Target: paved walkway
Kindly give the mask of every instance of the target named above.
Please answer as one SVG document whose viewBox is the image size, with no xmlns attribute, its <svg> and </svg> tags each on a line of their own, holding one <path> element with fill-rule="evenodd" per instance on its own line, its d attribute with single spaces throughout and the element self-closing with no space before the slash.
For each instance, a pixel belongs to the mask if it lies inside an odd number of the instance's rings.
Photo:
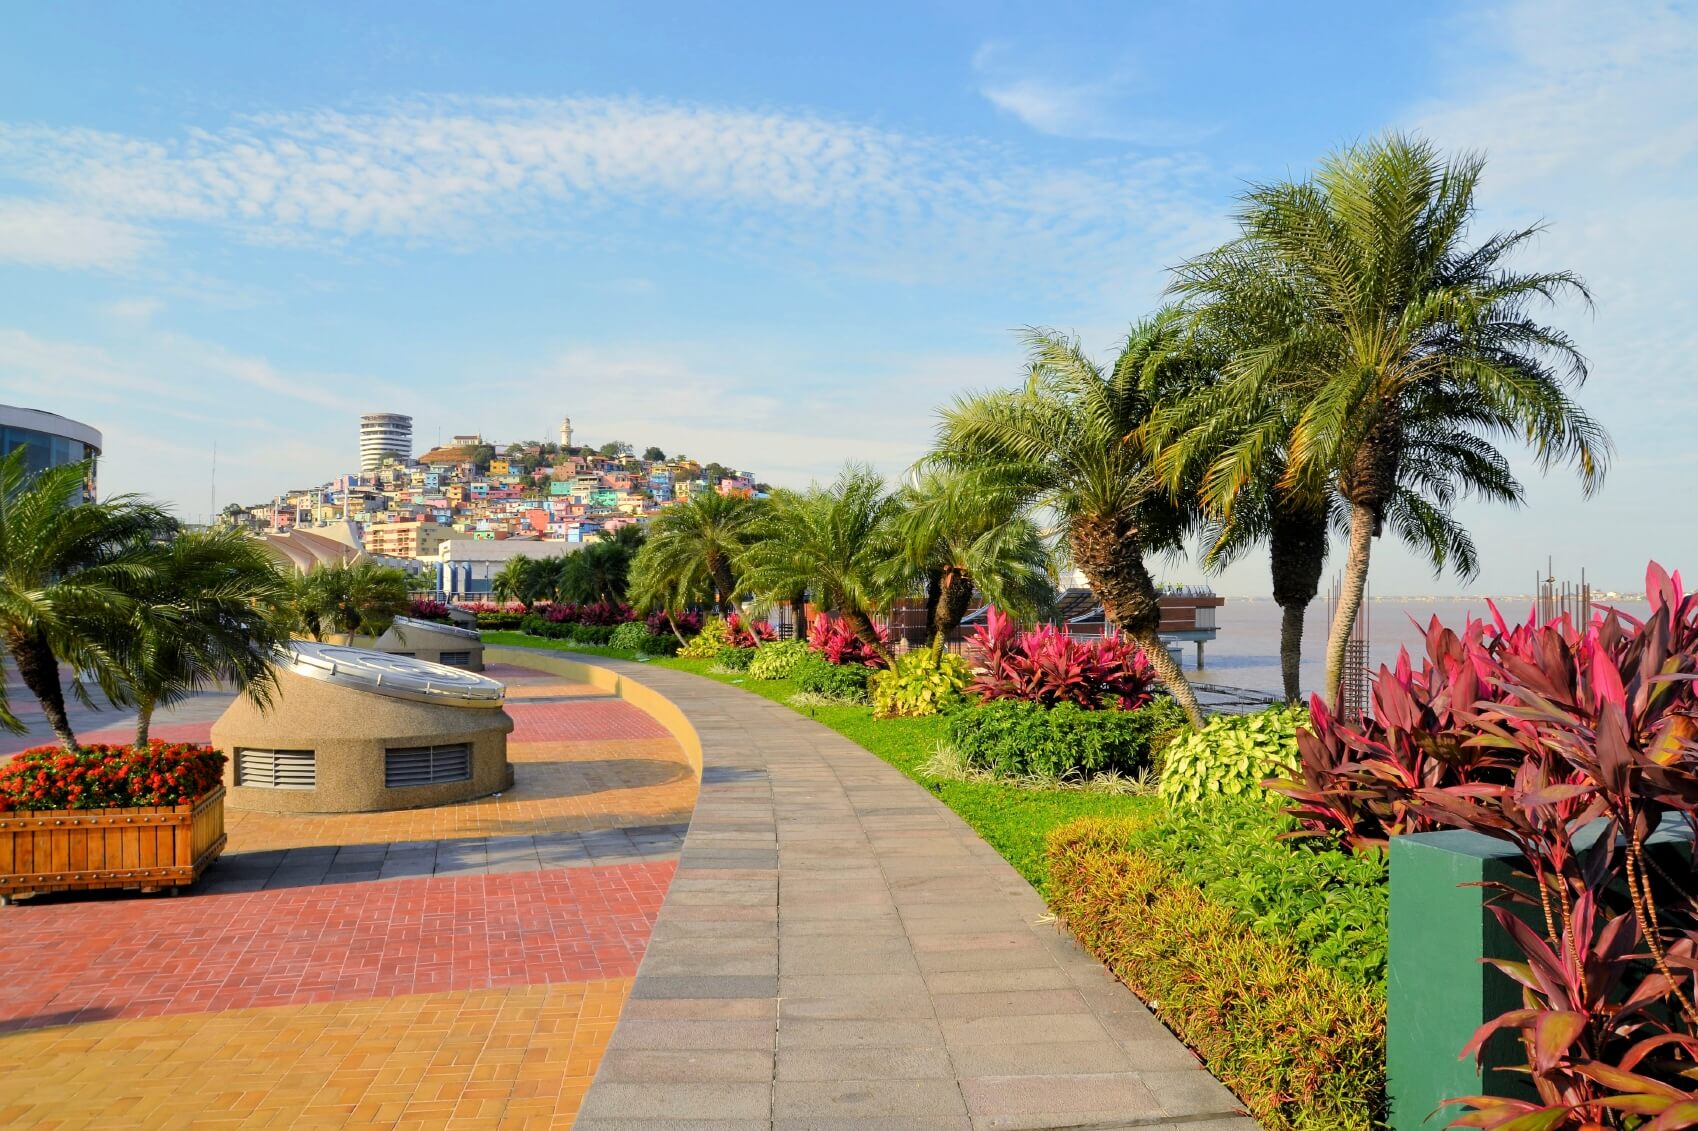
<svg viewBox="0 0 1698 1131">
<path fill-rule="evenodd" d="M 580 1131 L 816 1129 L 962 1129 L 1132 1127 L 1195 1131 L 1251 1131 L 1235 1101 L 1106 969 L 1048 923 L 1042 900 L 1005 861 L 929 793 L 850 741 L 768 700 L 684 672 L 598 659 L 595 663 L 650 686 L 684 710 L 704 748 L 702 785 L 677 872 L 616 1030 L 579 1115 Z"/>
<path fill-rule="evenodd" d="M 696 794 L 695 773 L 672 735 L 642 711 L 588 687 L 532 670 L 496 667 L 489 673 L 509 683 L 515 788 L 483 801 L 396 813 L 291 817 L 227 811 L 228 849 L 195 890 L 176 899 L 115 893 L 45 895 L 0 912 L 0 1126 L 78 1128 L 554 1128 L 570 1126 L 628 993 L 668 883 Z M 226 697 L 208 696 L 160 721 L 160 737 L 203 742 Z M 124 741 L 127 720 L 107 711 L 85 739 Z"/>
</svg>

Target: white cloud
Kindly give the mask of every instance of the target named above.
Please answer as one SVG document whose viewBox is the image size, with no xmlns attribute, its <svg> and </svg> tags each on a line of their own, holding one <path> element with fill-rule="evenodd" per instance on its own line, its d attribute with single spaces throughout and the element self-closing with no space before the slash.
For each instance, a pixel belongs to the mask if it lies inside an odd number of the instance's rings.
<svg viewBox="0 0 1698 1131">
<path fill-rule="evenodd" d="M 1129 239 L 1146 243 L 1187 209 L 1182 183 L 1196 170 L 1163 162 L 1111 161 L 1049 168 L 988 144 L 907 135 L 805 113 L 744 111 L 653 100 L 589 98 L 545 100 L 445 98 L 402 102 L 363 112 L 327 110 L 242 118 L 223 128 L 152 141 L 96 130 L 0 124 L 0 160 L 18 180 L 35 185 L 58 210 L 106 217 L 116 231 L 216 224 L 257 242 L 340 241 L 365 238 L 458 245 L 515 237 L 602 238 L 614 214 L 689 224 L 693 239 L 757 246 L 846 248 L 869 263 L 899 259 L 913 270 L 949 269 L 1042 248 L 1046 259 L 1065 260 L 1072 251 L 1108 264 L 1123 256 Z"/>
<path fill-rule="evenodd" d="M 0 199 L 0 261 L 49 268 L 118 268 L 133 262 L 151 245 L 147 232 L 133 224 L 101 214 L 100 210 L 81 205 L 42 200 Z"/>
<path fill-rule="evenodd" d="M 1099 77 L 1085 80 L 1057 79 L 1050 67 L 1033 74 L 1032 60 L 993 43 L 982 45 L 973 58 L 974 71 L 981 77 L 980 93 L 994 105 L 1039 133 L 1073 139 L 1115 141 L 1160 146 L 1193 145 L 1213 131 L 1201 127 L 1183 125 L 1148 114 L 1148 99 L 1139 100 L 1145 84 L 1141 75 L 1129 64 L 1106 67 Z M 1077 60 L 1069 58 L 1064 74 L 1077 73 Z"/>
</svg>

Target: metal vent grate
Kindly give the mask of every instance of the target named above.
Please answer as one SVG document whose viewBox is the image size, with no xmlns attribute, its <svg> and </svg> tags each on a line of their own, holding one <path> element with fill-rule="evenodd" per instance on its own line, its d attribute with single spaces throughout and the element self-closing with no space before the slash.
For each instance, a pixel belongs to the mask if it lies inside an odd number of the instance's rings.
<svg viewBox="0 0 1698 1131">
<path fill-rule="evenodd" d="M 440 653 L 438 662 L 445 666 L 462 667 L 469 667 L 471 660 L 471 653 L 467 651 L 445 651 Z"/>
<path fill-rule="evenodd" d="M 385 768 L 385 784 L 387 788 L 404 788 L 467 780 L 471 778 L 470 747 L 466 744 L 414 748 L 399 748 L 386 751 Z"/>
<path fill-rule="evenodd" d="M 239 748 L 236 752 L 235 785 L 243 787 L 302 790 L 310 790 L 316 788 L 316 758 L 313 750 L 268 750 Z"/>
</svg>

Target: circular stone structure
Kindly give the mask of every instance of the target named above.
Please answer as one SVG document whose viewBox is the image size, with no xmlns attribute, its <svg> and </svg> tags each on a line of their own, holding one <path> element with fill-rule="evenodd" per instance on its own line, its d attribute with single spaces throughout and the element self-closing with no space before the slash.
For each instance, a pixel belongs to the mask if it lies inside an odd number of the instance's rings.
<svg viewBox="0 0 1698 1131">
<path fill-rule="evenodd" d="M 371 650 L 295 640 L 277 666 L 277 689 L 266 711 L 239 696 L 212 727 L 211 742 L 228 756 L 224 777 L 229 807 L 276 813 L 366 812 L 432 806 L 485 796 L 511 787 L 514 777 L 506 756 L 507 736 L 515 725 L 503 708 L 506 688 L 500 682 L 465 670 Z"/>
<path fill-rule="evenodd" d="M 463 628 L 436 622 L 397 616 L 388 631 L 366 646 L 376 651 L 399 656 L 410 656 L 425 661 L 475 672 L 483 671 L 483 645 L 480 633 L 474 628 Z"/>
</svg>

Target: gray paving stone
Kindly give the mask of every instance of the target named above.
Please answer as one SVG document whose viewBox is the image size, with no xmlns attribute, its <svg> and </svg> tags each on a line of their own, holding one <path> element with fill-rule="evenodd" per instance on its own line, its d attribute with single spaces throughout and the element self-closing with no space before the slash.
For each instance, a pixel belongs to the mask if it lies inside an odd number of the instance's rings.
<svg viewBox="0 0 1698 1131">
<path fill-rule="evenodd" d="M 598 1079 L 616 1082 L 768 1082 L 772 1077 L 772 1060 L 765 1050 L 670 1050 L 610 1049 L 605 1054 L 598 1070 Z"/>
<path fill-rule="evenodd" d="M 773 702 L 675 670 L 596 659 L 670 698 L 697 729 L 705 762 L 697 807 L 689 824 L 608 830 L 586 835 L 436 845 L 435 870 L 461 874 L 532 861 L 543 868 L 649 857 L 679 860 L 679 868 L 578 1126 L 589 1131 L 991 1131 L 1078 1127 L 1247 1131 L 1233 1100 L 1131 994 L 1068 937 L 1045 922 L 1044 903 L 1011 866 L 925 790 L 846 739 Z M 280 858 L 255 864 L 258 874 L 290 863 Z M 295 874 L 331 863 L 304 858 Z M 404 867 L 384 856 L 376 865 L 397 873 Z"/>
<path fill-rule="evenodd" d="M 634 1083 L 611 1081 L 603 1082 L 599 1080 L 586 1095 L 580 1113 L 583 1117 L 689 1119 L 700 1119 L 707 1111 L 722 1119 L 764 1119 L 770 1115 L 772 1085 L 768 1082 L 705 1082 L 649 1081 Z"/>
<path fill-rule="evenodd" d="M 964 1078 L 960 1083 L 970 1112 L 975 1116 L 1072 1116 L 1075 1123 L 1175 1114 L 1164 1110 L 1140 1075 L 1128 1073 L 1076 1074 L 1019 1075 Z"/>
<path fill-rule="evenodd" d="M 633 982 L 631 993 L 632 998 L 770 998 L 777 995 L 777 975 L 667 975 L 641 976 Z"/>
<path fill-rule="evenodd" d="M 773 1085 L 772 1113 L 774 1120 L 822 1117 L 845 1119 L 910 1116 L 967 1115 L 961 1090 L 953 1079 L 865 1079 L 861 1080 L 836 1080 L 778 1081 Z"/>
</svg>

